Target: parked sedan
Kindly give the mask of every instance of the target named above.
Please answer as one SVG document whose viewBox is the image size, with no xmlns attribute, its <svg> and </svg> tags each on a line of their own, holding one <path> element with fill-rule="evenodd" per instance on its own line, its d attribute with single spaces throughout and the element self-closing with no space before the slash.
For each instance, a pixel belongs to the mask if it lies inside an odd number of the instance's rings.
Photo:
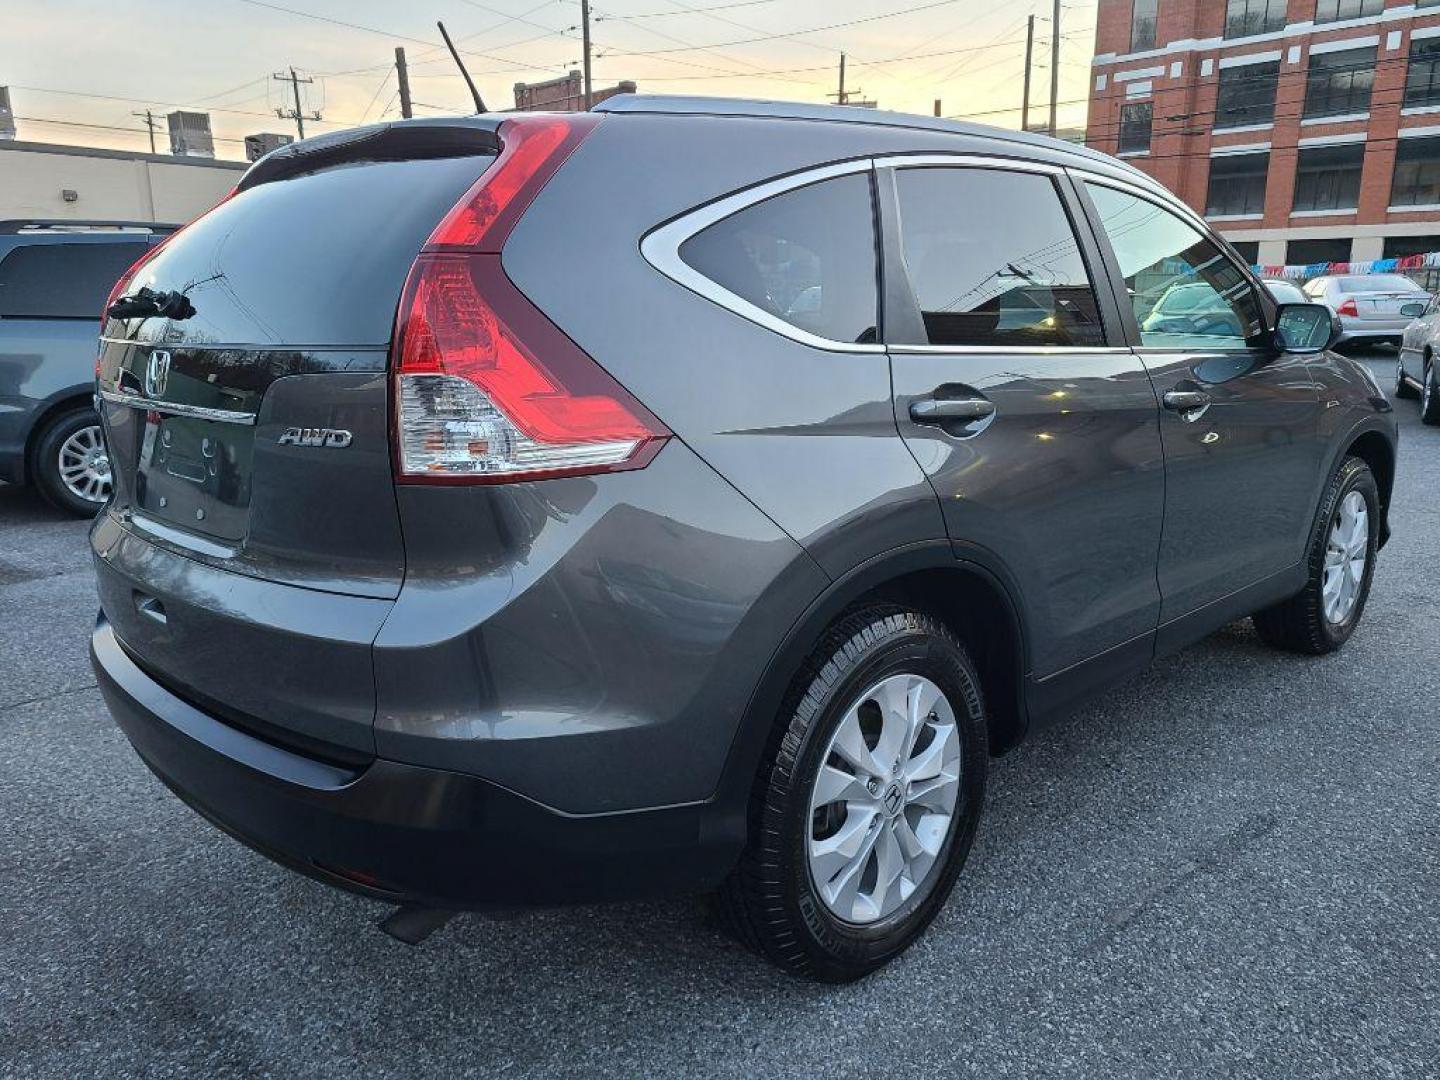
<svg viewBox="0 0 1440 1080">
<path fill-rule="evenodd" d="M 1416 317 L 1404 331 L 1397 361 L 1394 397 L 1402 399 L 1420 399 L 1421 419 L 1426 425 L 1440 425 L 1440 388 L 1436 384 L 1437 375 L 1434 360 L 1437 349 L 1437 336 L 1440 332 L 1440 300 L 1431 299 L 1422 306 L 1418 301 L 1405 306 L 1404 313 Z"/>
<path fill-rule="evenodd" d="M 1429 302 L 1430 294 L 1405 276 L 1395 274 L 1325 276 L 1314 278 L 1303 287 L 1310 300 L 1327 305 L 1340 318 L 1342 334 L 1339 344 L 1358 341 L 1399 345 L 1403 334 L 1411 319 L 1401 311 L 1406 305 Z"/>
<path fill-rule="evenodd" d="M 1277 303 L 1306 303 L 1311 302 L 1302 287 L 1287 279 L 1263 278 L 1262 283 Z"/>
</svg>

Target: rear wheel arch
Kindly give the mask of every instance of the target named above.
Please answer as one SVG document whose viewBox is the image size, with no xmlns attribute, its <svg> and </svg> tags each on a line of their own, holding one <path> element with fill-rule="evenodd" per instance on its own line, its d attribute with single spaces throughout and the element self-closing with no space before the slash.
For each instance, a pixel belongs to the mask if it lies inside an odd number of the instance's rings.
<svg viewBox="0 0 1440 1080">
<path fill-rule="evenodd" d="M 770 742 L 783 727 L 781 712 L 789 688 L 803 661 L 838 619 L 864 605 L 887 602 L 929 613 L 944 623 L 972 651 L 987 705 L 991 753 L 999 753 L 1014 747 L 1023 739 L 1028 723 L 1023 686 L 1029 665 L 1018 591 L 999 562 L 979 551 L 958 558 L 950 542 L 937 540 L 908 546 L 874 557 L 831 585 L 792 626 L 764 669 L 742 719 L 714 800 L 729 812 L 747 808 L 761 762 Z"/>
</svg>

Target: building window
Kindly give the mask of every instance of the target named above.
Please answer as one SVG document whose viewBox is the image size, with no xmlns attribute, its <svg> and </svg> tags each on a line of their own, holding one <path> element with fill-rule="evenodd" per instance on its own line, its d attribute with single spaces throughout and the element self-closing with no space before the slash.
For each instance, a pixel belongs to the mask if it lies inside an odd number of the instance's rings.
<svg viewBox="0 0 1440 1080">
<path fill-rule="evenodd" d="M 1206 214 L 1212 216 L 1263 214 L 1264 209 L 1266 185 L 1269 161 L 1269 153 L 1218 156 L 1211 159 Z"/>
<path fill-rule="evenodd" d="M 1440 204 L 1440 137 L 1399 139 L 1390 201 L 1392 205 L 1411 206 Z"/>
<path fill-rule="evenodd" d="M 1416 255 L 1422 255 L 1440 251 L 1440 235 L 1432 235 L 1385 237 L 1382 258 L 1403 258 Z M 1440 4 L 1440 0 L 1432 0 L 1432 4 Z"/>
<path fill-rule="evenodd" d="M 1318 0 L 1314 22 L 1318 24 L 1381 14 L 1384 6 L 1384 0 Z"/>
<path fill-rule="evenodd" d="M 1405 91 L 1404 103 L 1405 107 L 1412 107 L 1440 105 L 1440 39 L 1430 38 L 1412 41 Z"/>
<path fill-rule="evenodd" d="M 1264 63 L 1224 68 L 1219 73 L 1218 94 L 1214 127 L 1219 129 L 1273 122 L 1279 74 L 1279 62 Z"/>
<path fill-rule="evenodd" d="M 1347 238 L 1293 240 L 1287 244 L 1285 260 L 1287 265 L 1305 266 L 1349 261 L 1351 250 L 1351 240 Z"/>
<path fill-rule="evenodd" d="M 1294 200 L 1292 211 L 1354 210 L 1358 203 L 1364 152 L 1363 142 L 1301 149 L 1299 153 Z"/>
<path fill-rule="evenodd" d="M 1287 0 L 1228 0 L 1224 30 L 1224 38 L 1237 38 L 1279 31 L 1285 28 Z"/>
<path fill-rule="evenodd" d="M 1363 113 L 1369 111 L 1377 50 L 1373 47 L 1310 55 L 1303 116 L 1307 118 Z"/>
<path fill-rule="evenodd" d="M 1158 0 L 1134 0 L 1132 14 L 1130 52 L 1154 48 L 1157 40 L 1157 22 Z"/>
<path fill-rule="evenodd" d="M 1229 242 L 1232 249 L 1249 265 L 1253 267 L 1258 264 L 1259 241 L 1247 241 L 1237 240 Z"/>
<path fill-rule="evenodd" d="M 1149 102 L 1122 105 L 1121 113 L 1118 154 L 1148 152 L 1151 144 L 1153 117 L 1153 105 Z"/>
</svg>

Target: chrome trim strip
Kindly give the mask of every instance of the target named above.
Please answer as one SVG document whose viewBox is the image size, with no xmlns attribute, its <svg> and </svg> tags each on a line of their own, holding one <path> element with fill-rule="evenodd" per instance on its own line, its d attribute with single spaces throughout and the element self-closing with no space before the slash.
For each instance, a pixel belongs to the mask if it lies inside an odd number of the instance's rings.
<svg viewBox="0 0 1440 1080">
<path fill-rule="evenodd" d="M 939 154 L 931 152 L 911 155 L 890 155 L 874 159 L 875 168 L 934 167 L 959 167 L 995 169 L 1057 175 L 1063 174 L 1063 167 L 1047 163 L 1024 159 L 970 154 Z"/>
<path fill-rule="evenodd" d="M 808 332 L 790 324 L 733 293 L 696 271 L 680 258 L 679 249 L 685 241 L 716 222 L 768 198 L 830 178 L 870 171 L 873 163 L 867 158 L 828 165 L 769 181 L 722 198 L 690 212 L 648 233 L 641 241 L 641 254 L 655 269 L 684 287 L 749 321 L 790 339 L 815 348 L 835 352 L 858 353 L 884 353 L 884 345 L 833 341 Z"/>
<path fill-rule="evenodd" d="M 888 351 L 893 354 L 1004 355 L 1021 355 L 1037 357 L 1079 355 L 1132 355 L 1128 347 L 1103 346 L 1007 346 L 906 344 L 896 343 L 889 346 Z"/>
<path fill-rule="evenodd" d="M 257 416 L 248 412 L 210 408 L 182 403 L 154 400 L 138 395 L 102 389 L 99 396 L 106 402 L 127 407 L 225 423 L 254 426 Z"/>
<path fill-rule="evenodd" d="M 239 546 L 232 547 L 204 539 L 183 530 L 165 525 L 139 512 L 131 512 L 124 521 L 139 530 L 171 544 L 217 558 L 234 558 L 239 552 Z"/>
</svg>

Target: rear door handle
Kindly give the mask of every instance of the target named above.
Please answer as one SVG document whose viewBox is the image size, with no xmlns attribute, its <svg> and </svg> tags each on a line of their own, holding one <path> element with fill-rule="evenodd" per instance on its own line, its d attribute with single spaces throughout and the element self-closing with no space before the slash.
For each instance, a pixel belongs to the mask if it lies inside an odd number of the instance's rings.
<svg viewBox="0 0 1440 1080">
<path fill-rule="evenodd" d="M 1202 391 L 1189 391 L 1173 390 L 1163 394 L 1162 403 L 1166 409 L 1184 414 L 1203 409 L 1211 403 L 1210 395 Z"/>
<path fill-rule="evenodd" d="M 909 407 L 909 414 L 913 422 L 924 424 L 939 424 L 951 421 L 975 422 L 989 418 L 997 412 L 993 402 L 983 398 L 933 399 L 914 400 Z"/>
</svg>

